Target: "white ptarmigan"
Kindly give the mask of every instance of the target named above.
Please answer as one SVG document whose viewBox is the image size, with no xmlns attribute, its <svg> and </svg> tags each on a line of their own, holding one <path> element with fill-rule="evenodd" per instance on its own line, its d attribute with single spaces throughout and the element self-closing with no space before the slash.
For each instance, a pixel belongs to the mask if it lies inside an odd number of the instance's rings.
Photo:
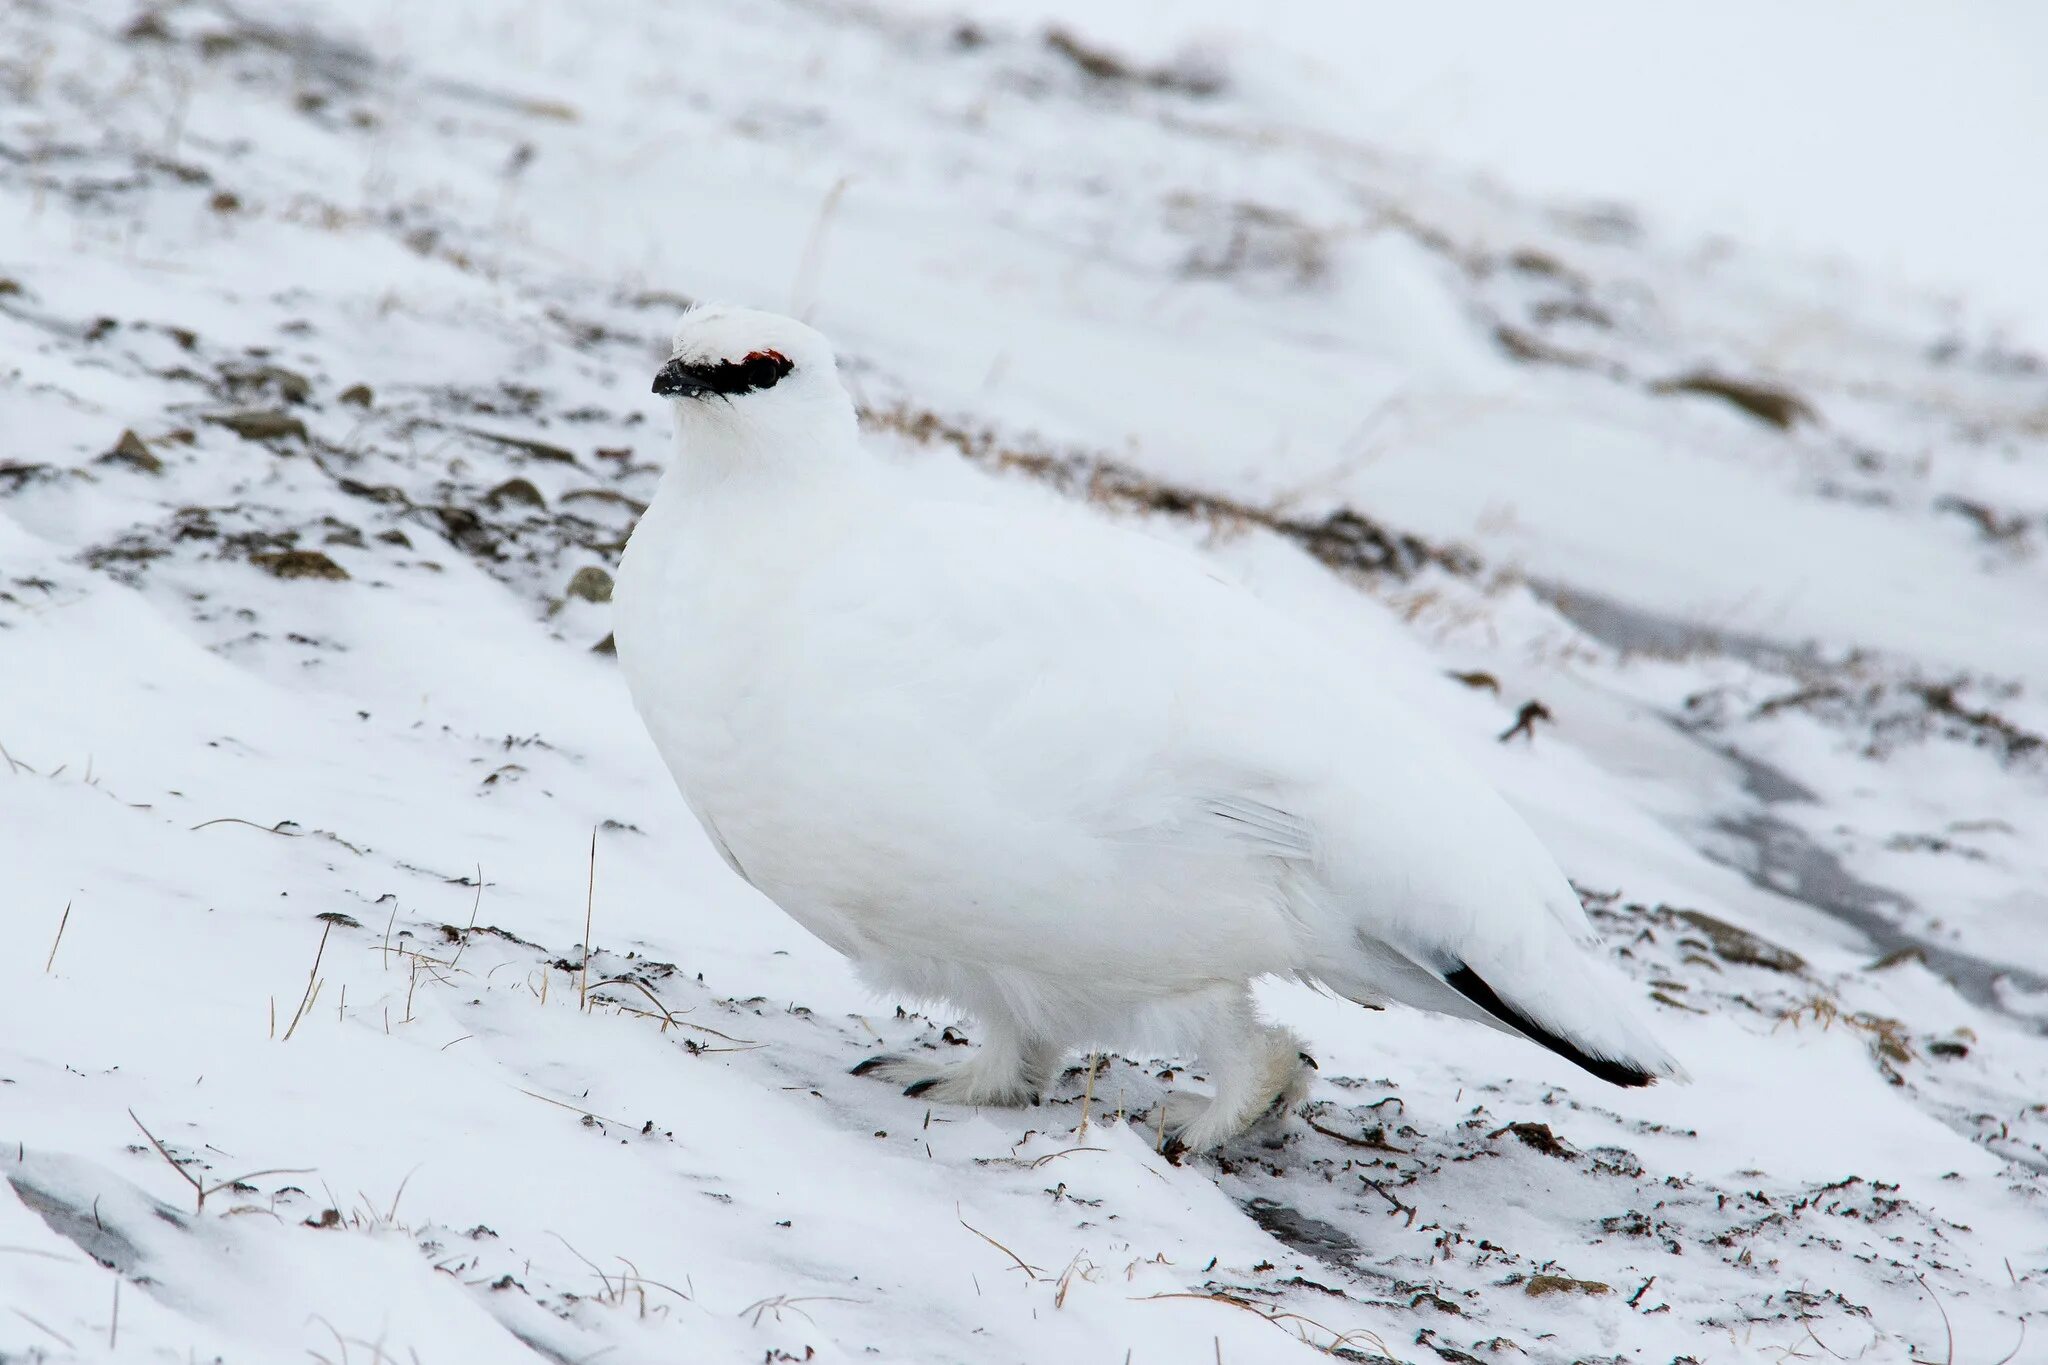
<svg viewBox="0 0 2048 1365">
<path fill-rule="evenodd" d="M 1189 1149 L 1208 1149 L 1304 1098 L 1310 1062 L 1295 1035 L 1258 1019 L 1247 986 L 1261 976 L 1293 977 L 1366 1005 L 1390 1001 L 1486 1023 L 1542 1044 L 1604 1080 L 1629 1087 L 1684 1073 L 1626 1006 L 1613 978 L 1578 946 L 1591 932 L 1574 891 L 1528 828 L 1484 782 L 1393 699 L 1347 681 L 1357 666 L 1188 552 L 1070 504 L 949 499 L 864 448 L 828 342 L 802 323 L 764 312 L 705 306 L 684 314 L 653 390 L 674 400 L 677 452 L 623 557 L 614 603 L 617 652 L 637 708 L 692 811 L 733 869 L 885 991 L 953 1004 L 979 1021 L 979 1051 L 955 1064 L 884 1055 L 859 1066 L 930 1100 L 996 1105 L 1032 1102 L 1075 1046 L 1172 1028 L 1200 1053 L 1216 1096 L 1172 1095 L 1160 1120 Z"/>
</svg>

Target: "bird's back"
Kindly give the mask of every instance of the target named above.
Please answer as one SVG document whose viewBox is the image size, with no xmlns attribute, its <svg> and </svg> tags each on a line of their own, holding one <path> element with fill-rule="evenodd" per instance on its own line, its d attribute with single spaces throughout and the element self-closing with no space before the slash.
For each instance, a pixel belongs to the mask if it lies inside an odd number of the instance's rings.
<svg viewBox="0 0 2048 1365">
<path fill-rule="evenodd" d="M 1355 661 L 1216 573 L 1198 555 L 1059 503 L 950 501 L 880 469 L 797 508 L 783 495 L 769 517 L 708 505 L 688 515 L 698 561 L 752 587 L 745 604 L 679 614 L 676 645 L 702 682 L 673 693 L 667 718 L 648 717 L 686 792 L 756 884 L 825 937 L 854 954 L 916 951 L 1054 973 L 1114 961 L 1135 994 L 1171 991 L 1222 973 L 1302 975 L 1361 999 L 1392 999 L 1500 1023 L 1445 980 L 1461 968 L 1512 991 L 1528 1011 L 1622 1056 L 1640 1030 L 1599 1010 L 1600 984 L 1572 941 L 1586 926 L 1570 887 L 1518 816 Z M 836 527 L 800 543 L 789 533 Z"/>
</svg>

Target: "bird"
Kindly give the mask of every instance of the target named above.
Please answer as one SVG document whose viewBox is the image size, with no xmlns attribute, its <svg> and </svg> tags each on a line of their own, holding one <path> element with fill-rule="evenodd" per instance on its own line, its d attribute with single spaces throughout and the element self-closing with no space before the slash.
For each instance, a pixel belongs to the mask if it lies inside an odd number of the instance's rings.
<svg viewBox="0 0 2048 1365">
<path fill-rule="evenodd" d="M 1686 1073 L 1629 1008 L 1618 972 L 1586 951 L 1593 934 L 1576 893 L 1536 836 L 1488 783 L 1351 655 L 1238 583 L 1207 557 L 1074 501 L 998 485 L 966 488 L 867 447 L 827 338 L 798 320 L 747 308 L 699 304 L 683 314 L 651 389 L 674 406 L 675 451 L 622 555 L 613 599 L 616 654 L 633 704 L 695 819 L 728 866 L 887 996 L 947 1006 L 974 1020 L 980 1044 L 964 1059 L 876 1053 L 853 1069 L 932 1102 L 1009 1107 L 1039 1102 L 1071 1052 L 1109 1040 L 1164 1036 L 1196 1055 L 1213 1094 L 1174 1089 L 1159 1103 L 1159 1132 L 1180 1151 L 1206 1152 L 1302 1105 L 1316 1065 L 1306 1043 L 1255 1007 L 1252 983 L 1288 979 L 1375 1009 L 1391 1003 L 1480 1023 L 1538 1044 L 1612 1085 L 1633 1088 Z"/>
</svg>

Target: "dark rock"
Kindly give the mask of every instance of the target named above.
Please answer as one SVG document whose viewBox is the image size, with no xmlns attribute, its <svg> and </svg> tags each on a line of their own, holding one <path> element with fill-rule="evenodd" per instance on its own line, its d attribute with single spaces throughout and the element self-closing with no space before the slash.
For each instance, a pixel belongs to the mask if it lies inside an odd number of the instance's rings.
<svg viewBox="0 0 2048 1365">
<path fill-rule="evenodd" d="M 204 420 L 232 431 L 247 440 L 267 442 L 289 437 L 305 440 L 308 434 L 304 424 L 297 418 L 279 410 L 251 410 L 206 416 Z"/>
<path fill-rule="evenodd" d="M 1727 961 L 1783 972 L 1800 972 L 1807 966 L 1799 955 L 1739 927 L 1700 911 L 1668 907 L 1680 918 L 1705 935 L 1714 953 Z"/>
<path fill-rule="evenodd" d="M 504 482 L 488 491 L 484 496 L 484 502 L 493 508 L 501 508 L 508 503 L 517 503 L 544 510 L 546 506 L 545 498 L 533 483 L 523 478 L 514 478 Z"/>
<path fill-rule="evenodd" d="M 1574 1160 L 1576 1153 L 1553 1133 L 1548 1124 L 1532 1122 L 1515 1122 L 1493 1132 L 1488 1136 L 1496 1138 L 1505 1133 L 1511 1133 L 1526 1145 L 1545 1155 L 1565 1160 Z"/>
<path fill-rule="evenodd" d="M 295 549 L 252 555 L 251 561 L 278 578 L 290 580 L 303 579 L 346 580 L 350 576 L 341 566 L 320 551 Z"/>
<path fill-rule="evenodd" d="M 1703 371 L 1696 371 L 1678 378 L 1654 382 L 1650 387 L 1654 394 L 1696 394 L 1721 398 L 1757 418 L 1781 429 L 1788 429 L 1800 422 L 1818 421 L 1818 414 L 1805 400 L 1787 390 L 1758 381 L 1737 380 Z"/>
<path fill-rule="evenodd" d="M 595 603 L 605 603 L 611 601 L 613 592 L 613 579 L 605 569 L 593 566 L 585 566 L 576 570 L 566 589 L 567 596 Z"/>
<path fill-rule="evenodd" d="M 1525 1293 L 1531 1297 L 1542 1297 L 1558 1294 L 1574 1294 L 1592 1297 L 1613 1293 L 1611 1286 L 1602 1282 L 1577 1279 L 1561 1275 L 1539 1274 L 1531 1277 L 1525 1284 Z"/>
<path fill-rule="evenodd" d="M 163 463 L 132 430 L 124 429 L 114 446 L 99 458 L 99 463 L 123 463 L 150 474 L 162 473 Z"/>
</svg>

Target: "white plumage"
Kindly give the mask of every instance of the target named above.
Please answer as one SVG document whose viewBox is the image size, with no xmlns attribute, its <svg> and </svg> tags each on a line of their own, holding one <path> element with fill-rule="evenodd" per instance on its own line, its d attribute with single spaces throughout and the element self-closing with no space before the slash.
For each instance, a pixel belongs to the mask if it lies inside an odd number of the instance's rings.
<svg viewBox="0 0 2048 1365">
<path fill-rule="evenodd" d="M 1217 1097 L 1174 1096 L 1164 1122 L 1190 1148 L 1211 1147 L 1306 1093 L 1299 1040 L 1257 1019 L 1246 986 L 1261 975 L 1299 978 L 1362 1003 L 1398 1002 L 1519 1032 L 1621 1085 L 1682 1074 L 1575 940 L 1591 935 L 1574 892 L 1524 823 L 1417 719 L 1363 680 L 1333 689 L 1355 666 L 1192 554 L 1070 505 L 949 499 L 865 450 L 825 339 L 790 318 L 708 307 L 685 314 L 655 388 L 677 402 L 677 457 L 626 549 L 615 600 L 618 653 L 637 707 L 692 810 L 736 871 L 885 990 L 949 1001 L 978 1019 L 983 1046 L 965 1063 L 881 1057 L 862 1066 L 929 1098 L 982 1104 L 1030 1102 L 1073 1048 L 1164 1023 L 1187 1034 L 1207 1064 Z"/>
</svg>

